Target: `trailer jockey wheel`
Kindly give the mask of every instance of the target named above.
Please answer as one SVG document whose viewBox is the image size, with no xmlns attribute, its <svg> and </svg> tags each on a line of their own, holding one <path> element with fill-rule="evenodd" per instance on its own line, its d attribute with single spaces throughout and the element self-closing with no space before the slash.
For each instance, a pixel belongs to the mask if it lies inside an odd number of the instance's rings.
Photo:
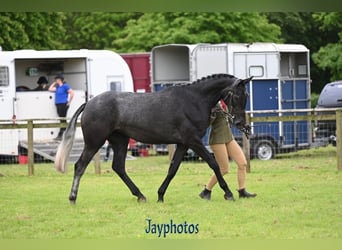
<svg viewBox="0 0 342 250">
<path fill-rule="evenodd" d="M 274 146 L 272 142 L 267 140 L 261 140 L 256 142 L 253 148 L 253 156 L 261 160 L 268 160 L 274 157 Z"/>
</svg>

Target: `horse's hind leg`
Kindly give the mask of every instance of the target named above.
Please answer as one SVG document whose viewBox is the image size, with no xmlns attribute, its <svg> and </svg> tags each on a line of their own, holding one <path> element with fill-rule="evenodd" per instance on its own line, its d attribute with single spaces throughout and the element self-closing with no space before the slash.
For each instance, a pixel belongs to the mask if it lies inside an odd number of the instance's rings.
<svg viewBox="0 0 342 250">
<path fill-rule="evenodd" d="M 95 149 L 91 149 L 91 151 L 85 144 L 85 146 L 81 155 L 77 162 L 75 163 L 74 176 L 71 191 L 69 197 L 69 199 L 70 203 L 75 204 L 77 197 L 78 190 L 80 182 L 80 180 L 86 169 L 90 161 L 95 154 L 99 148 Z"/>
<path fill-rule="evenodd" d="M 122 180 L 127 186 L 130 190 L 133 195 L 137 197 L 139 202 L 145 202 L 146 200 L 145 196 L 143 195 L 139 189 L 133 182 L 127 174 L 126 170 L 125 169 L 125 163 L 127 151 L 128 142 L 129 138 L 123 135 L 119 134 L 114 134 L 110 140 L 112 144 L 114 153 L 112 168 L 119 176 Z"/>
<path fill-rule="evenodd" d="M 164 200 L 164 195 L 169 184 L 176 174 L 179 168 L 181 162 L 185 154 L 188 149 L 188 147 L 184 145 L 177 145 L 177 147 L 169 167 L 168 173 L 165 179 L 158 190 L 158 202 L 163 202 Z"/>
</svg>

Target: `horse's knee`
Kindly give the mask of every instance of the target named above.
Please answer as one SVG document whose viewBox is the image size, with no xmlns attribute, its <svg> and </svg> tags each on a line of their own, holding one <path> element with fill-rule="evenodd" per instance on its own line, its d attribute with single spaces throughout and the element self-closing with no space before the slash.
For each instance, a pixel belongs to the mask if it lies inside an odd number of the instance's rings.
<svg viewBox="0 0 342 250">
<path fill-rule="evenodd" d="M 82 176 L 87 166 L 80 163 L 81 162 L 76 162 L 74 166 L 74 174 L 77 176 Z"/>
<path fill-rule="evenodd" d="M 121 171 L 120 170 L 117 166 L 113 165 L 112 168 L 113 171 L 119 175 Z"/>
<path fill-rule="evenodd" d="M 124 165 L 114 164 L 112 166 L 113 171 L 120 176 L 122 176 L 126 173 L 125 168 L 125 166 Z"/>
</svg>

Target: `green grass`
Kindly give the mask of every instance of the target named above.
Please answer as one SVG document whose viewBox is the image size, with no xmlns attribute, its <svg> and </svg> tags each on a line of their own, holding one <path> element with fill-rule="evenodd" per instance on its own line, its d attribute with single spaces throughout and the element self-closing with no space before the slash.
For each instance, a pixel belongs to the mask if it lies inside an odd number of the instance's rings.
<svg viewBox="0 0 342 250">
<path fill-rule="evenodd" d="M 327 148 L 302 151 L 288 155 L 281 155 L 277 158 L 269 161 L 251 160 L 251 172 L 247 176 L 247 189 L 259 195 L 254 199 L 238 199 L 234 202 L 228 202 L 223 199 L 223 192 L 218 186 L 214 188 L 211 201 L 201 200 L 198 195 L 212 172 L 204 162 L 182 163 L 179 171 L 167 190 L 164 203 L 157 203 L 157 190 L 166 175 L 168 167 L 168 157 L 147 157 L 127 162 L 127 172 L 148 199 L 146 203 L 138 203 L 128 189 L 111 169 L 109 163 L 102 163 L 102 175 L 94 175 L 94 168 L 91 163 L 82 179 L 76 205 L 70 205 L 68 199 L 72 178 L 73 166 L 69 165 L 69 171 L 65 176 L 54 171 L 52 164 L 35 164 L 35 176 L 27 176 L 27 165 L 0 165 L 0 239 L 87 239 L 146 238 L 157 239 L 158 235 L 145 233 L 146 219 L 152 219 L 152 223 L 169 224 L 171 219 L 176 224 L 198 224 L 199 232 L 195 234 L 167 234 L 167 239 L 219 239 L 342 239 L 342 173 L 336 170 L 336 149 L 332 147 Z M 231 174 L 225 176 L 237 199 L 236 164 L 231 163 Z"/>
</svg>

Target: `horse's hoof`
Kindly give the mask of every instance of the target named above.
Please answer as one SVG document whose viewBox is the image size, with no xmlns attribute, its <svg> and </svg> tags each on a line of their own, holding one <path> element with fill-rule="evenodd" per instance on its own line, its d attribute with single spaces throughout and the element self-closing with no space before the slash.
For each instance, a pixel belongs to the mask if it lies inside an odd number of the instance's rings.
<svg viewBox="0 0 342 250">
<path fill-rule="evenodd" d="M 69 200 L 71 205 L 75 205 L 76 204 L 76 200 Z"/>
<path fill-rule="evenodd" d="M 140 203 L 145 203 L 147 201 L 146 197 L 142 196 L 143 197 L 138 197 L 137 201 Z"/>
<path fill-rule="evenodd" d="M 224 195 L 224 199 L 230 201 L 235 201 L 234 197 L 232 193 L 228 194 L 226 194 Z"/>
<path fill-rule="evenodd" d="M 164 201 L 164 194 L 158 192 L 158 198 L 157 202 L 159 203 L 163 203 Z"/>
</svg>

